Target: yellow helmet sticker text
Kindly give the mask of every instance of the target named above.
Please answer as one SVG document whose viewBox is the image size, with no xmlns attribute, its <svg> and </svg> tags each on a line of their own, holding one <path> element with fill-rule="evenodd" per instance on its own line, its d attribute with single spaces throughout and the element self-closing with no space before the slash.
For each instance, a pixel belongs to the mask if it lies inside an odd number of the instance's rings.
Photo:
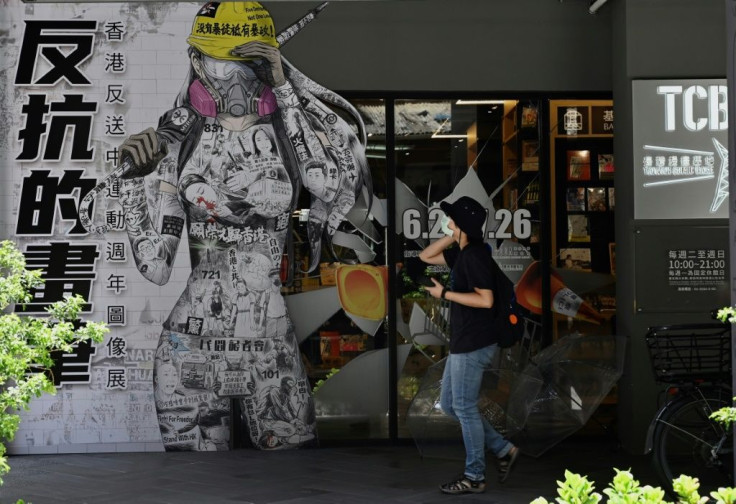
<svg viewBox="0 0 736 504">
<path fill-rule="evenodd" d="M 231 53 L 232 49 L 249 42 L 259 41 L 275 47 L 279 47 L 272 18 L 267 10 L 258 2 L 210 2 L 202 7 L 195 18 L 190 35 L 186 40 L 189 44 L 204 54 L 214 58 L 228 60 L 241 60 L 246 59 Z"/>
</svg>

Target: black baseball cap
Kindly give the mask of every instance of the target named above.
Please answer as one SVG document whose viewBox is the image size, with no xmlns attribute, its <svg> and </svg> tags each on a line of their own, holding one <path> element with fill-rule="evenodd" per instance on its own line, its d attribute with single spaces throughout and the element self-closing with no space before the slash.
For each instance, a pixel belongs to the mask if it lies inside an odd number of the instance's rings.
<svg viewBox="0 0 736 504">
<path fill-rule="evenodd" d="M 462 196 L 453 203 L 449 203 L 445 201 L 441 202 L 440 206 L 447 216 L 451 218 L 461 231 L 465 232 L 468 237 L 473 238 L 483 238 L 483 227 L 486 222 L 487 216 L 486 210 L 482 205 L 472 198 L 467 196 Z"/>
</svg>

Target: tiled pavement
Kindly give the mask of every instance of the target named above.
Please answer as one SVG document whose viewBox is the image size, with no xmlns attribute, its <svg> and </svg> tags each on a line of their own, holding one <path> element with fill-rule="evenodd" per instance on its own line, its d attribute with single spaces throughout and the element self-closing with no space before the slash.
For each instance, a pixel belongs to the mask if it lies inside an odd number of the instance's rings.
<svg viewBox="0 0 736 504">
<path fill-rule="evenodd" d="M 628 455 L 617 449 L 611 439 L 574 438 L 562 443 L 539 458 L 521 457 L 508 481 L 503 486 L 496 482 L 495 467 L 490 463 L 487 472 L 489 485 L 485 494 L 448 497 L 440 493 L 436 487 L 460 473 L 463 462 L 456 459 L 422 458 L 413 444 L 393 446 L 386 444 L 328 447 L 298 451 L 264 452 L 252 450 L 206 453 L 122 453 L 15 456 L 9 460 L 12 468 L 0 490 L 0 503 L 9 503 L 21 498 L 36 504 L 71 503 L 141 503 L 275 503 L 284 504 L 333 503 L 337 504 L 402 503 L 406 504 L 458 502 L 527 503 L 541 494 L 551 500 L 555 497 L 556 479 L 561 479 L 565 468 L 586 474 L 597 483 L 599 491 L 609 482 L 613 473 L 612 467 L 631 468 L 642 483 L 655 484 L 647 457 Z"/>
</svg>

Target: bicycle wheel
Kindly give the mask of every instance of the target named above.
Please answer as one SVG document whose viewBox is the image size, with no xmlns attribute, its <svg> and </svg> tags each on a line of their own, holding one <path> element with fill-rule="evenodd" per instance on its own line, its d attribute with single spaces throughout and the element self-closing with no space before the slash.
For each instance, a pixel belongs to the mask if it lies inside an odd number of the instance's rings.
<svg viewBox="0 0 736 504">
<path fill-rule="evenodd" d="M 731 397 L 728 391 L 710 391 L 702 396 L 697 390 L 671 404 L 660 419 L 654 433 L 654 465 L 664 488 L 671 491 L 673 479 L 683 474 L 699 478 L 702 490 L 710 491 L 722 486 L 731 486 L 733 482 L 733 455 L 731 429 L 726 430 L 708 417 L 716 410 L 731 404 Z"/>
</svg>

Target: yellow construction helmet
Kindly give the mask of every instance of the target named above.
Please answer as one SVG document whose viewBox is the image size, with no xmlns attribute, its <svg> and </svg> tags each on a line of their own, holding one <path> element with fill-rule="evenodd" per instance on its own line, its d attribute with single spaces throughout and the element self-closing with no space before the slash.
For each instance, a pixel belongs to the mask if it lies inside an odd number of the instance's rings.
<svg viewBox="0 0 736 504">
<path fill-rule="evenodd" d="M 274 24 L 269 12 L 258 2 L 250 1 L 246 2 L 209 2 L 200 9 L 194 21 L 190 35 L 187 39 L 187 43 L 206 55 L 217 59 L 232 60 L 244 60 L 245 58 L 231 54 L 232 49 L 248 42 L 259 41 L 278 48 Z"/>
</svg>

